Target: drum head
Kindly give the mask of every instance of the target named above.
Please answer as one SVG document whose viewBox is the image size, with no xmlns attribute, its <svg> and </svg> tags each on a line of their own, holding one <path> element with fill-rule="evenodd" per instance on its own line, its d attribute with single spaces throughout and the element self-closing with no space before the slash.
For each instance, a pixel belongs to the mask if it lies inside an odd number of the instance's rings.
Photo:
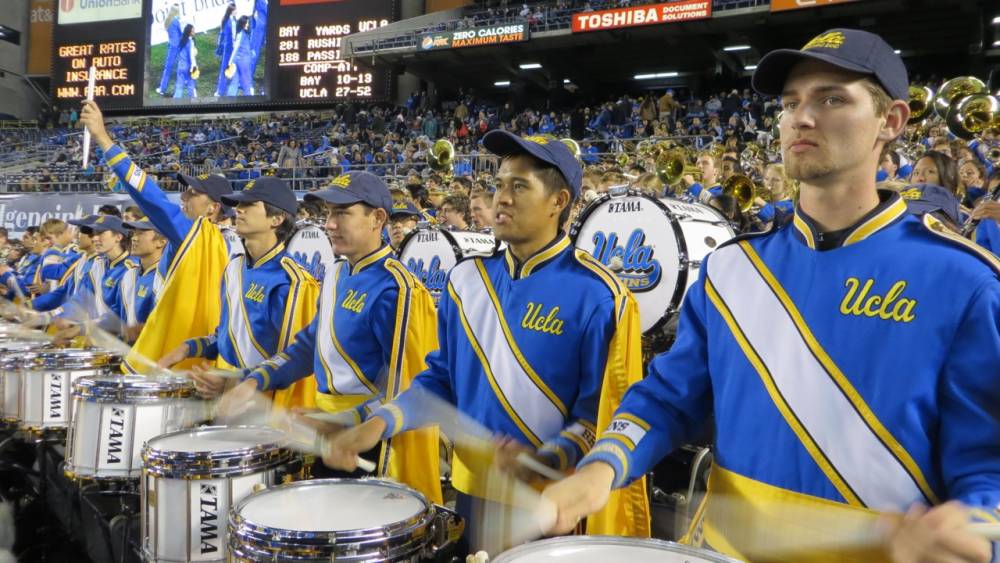
<svg viewBox="0 0 1000 563">
<path fill-rule="evenodd" d="M 437 296 L 443 291 L 448 271 L 456 264 L 460 255 L 452 233 L 434 228 L 422 228 L 411 232 L 403 242 L 401 246 L 399 259 L 409 271 L 417 277 L 431 293 Z"/>
<path fill-rule="evenodd" d="M 676 221 L 659 201 L 644 195 L 630 194 L 616 197 L 605 196 L 595 201 L 584 211 L 572 230 L 575 246 L 589 253 L 606 266 L 610 267 L 633 293 L 639 306 L 641 330 L 646 332 L 653 328 L 680 304 L 675 294 L 682 265 L 679 232 Z"/>
<path fill-rule="evenodd" d="M 407 520 L 419 515 L 428 508 L 428 503 L 420 494 L 401 486 L 370 480 L 328 480 L 324 481 L 303 482 L 261 492 L 245 499 L 237 509 L 241 518 L 254 525 L 271 529 L 322 532 L 358 530 L 378 528 Z"/>
<path fill-rule="evenodd" d="M 719 554 L 670 542 L 613 537 L 586 536 L 550 539 L 526 544 L 503 553 L 493 560 L 494 563 L 599 563 L 610 561 L 626 561 L 630 563 L 735 563 L 735 560 Z"/>
<path fill-rule="evenodd" d="M 198 428 L 165 434 L 151 439 L 148 443 L 148 449 L 163 452 L 228 452 L 240 450 L 260 445 L 284 443 L 285 435 L 281 431 L 271 428 L 262 426 L 260 427 L 218 427 Z"/>
</svg>

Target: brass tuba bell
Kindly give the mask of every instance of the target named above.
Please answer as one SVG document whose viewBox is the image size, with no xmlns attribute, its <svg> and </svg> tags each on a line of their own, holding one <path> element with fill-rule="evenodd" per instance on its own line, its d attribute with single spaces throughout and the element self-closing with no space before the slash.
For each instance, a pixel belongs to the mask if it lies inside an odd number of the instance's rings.
<svg viewBox="0 0 1000 563">
<path fill-rule="evenodd" d="M 933 101 L 935 113 L 942 119 L 947 119 L 949 109 L 956 101 L 968 96 L 988 93 L 988 89 L 983 81 L 973 76 L 964 76 L 950 79 L 942 85 Z"/>
<path fill-rule="evenodd" d="M 433 170 L 441 172 L 447 172 L 451 171 L 455 154 L 455 150 L 453 144 L 447 139 L 441 139 L 435 141 L 428 154 L 427 160 L 429 165 Z"/>
<path fill-rule="evenodd" d="M 921 122 L 928 116 L 933 104 L 934 98 L 934 93 L 932 89 L 926 86 L 910 85 L 908 89 L 910 114 L 908 124 L 916 124 Z"/>
<path fill-rule="evenodd" d="M 957 137 L 967 140 L 971 140 L 980 134 L 996 126 L 998 118 L 1000 118 L 1000 100 L 996 96 L 985 94 L 974 94 L 960 99 L 953 103 L 947 114 L 947 123 L 949 131 Z"/>
<path fill-rule="evenodd" d="M 764 189 L 753 182 L 748 176 L 740 174 L 736 174 L 722 182 L 722 193 L 731 196 L 735 198 L 740 209 L 744 213 L 748 212 L 753 206 L 755 198 L 767 198 L 767 194 Z"/>
<path fill-rule="evenodd" d="M 686 165 L 684 153 L 678 150 L 669 150 L 667 151 L 662 151 L 655 157 L 655 167 L 657 176 L 664 185 L 671 186 L 680 183 L 685 175 L 690 174 L 700 179 L 701 171 L 697 166 Z"/>
</svg>

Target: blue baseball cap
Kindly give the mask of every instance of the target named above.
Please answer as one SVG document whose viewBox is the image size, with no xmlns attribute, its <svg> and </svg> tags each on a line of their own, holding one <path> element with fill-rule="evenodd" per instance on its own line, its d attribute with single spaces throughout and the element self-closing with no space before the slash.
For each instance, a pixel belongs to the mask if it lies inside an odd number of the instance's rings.
<svg viewBox="0 0 1000 563">
<path fill-rule="evenodd" d="M 558 169 L 565 179 L 574 198 L 580 194 L 583 175 L 582 167 L 570 150 L 565 144 L 558 140 L 540 136 L 520 137 L 509 132 L 500 130 L 494 130 L 487 133 L 482 140 L 484 147 L 491 152 L 501 157 L 525 153 L 553 166 Z"/>
<path fill-rule="evenodd" d="M 97 215 L 88 215 L 77 219 L 72 219 L 67 221 L 68 224 L 80 227 L 86 227 L 88 228 L 93 226 L 93 223 L 100 217 Z"/>
<path fill-rule="evenodd" d="M 909 82 L 906 68 L 900 56 L 878 35 L 862 30 L 837 28 L 826 31 L 810 40 L 801 50 L 783 49 L 770 52 L 760 60 L 752 78 L 752 84 L 755 90 L 764 95 L 781 95 L 787 77 L 794 65 L 803 60 L 817 60 L 850 71 L 872 76 L 888 93 L 894 100 L 908 100 L 908 90 Z"/>
<path fill-rule="evenodd" d="M 221 176 L 214 174 L 201 174 L 194 176 L 178 173 L 177 178 L 179 183 L 196 191 L 208 195 L 214 202 L 220 202 L 222 197 L 233 192 L 232 188 L 228 180 Z"/>
<path fill-rule="evenodd" d="M 349 205 L 357 203 L 364 203 L 372 207 L 384 209 L 390 215 L 393 211 L 393 202 L 388 188 L 381 178 L 369 172 L 357 171 L 352 171 L 334 178 L 329 184 L 326 190 L 305 194 L 304 200 L 317 200 L 339 205 Z"/>
<path fill-rule="evenodd" d="M 907 187 L 899 192 L 901 197 L 905 200 L 910 213 L 920 216 L 927 213 L 940 212 L 950 219 L 955 225 L 962 225 L 962 220 L 960 214 L 960 202 L 951 192 L 942 186 L 931 184 L 915 184 Z"/>
<path fill-rule="evenodd" d="M 394 202 L 390 216 L 390 218 L 408 216 L 421 217 L 421 212 L 412 202 Z"/>
<path fill-rule="evenodd" d="M 242 191 L 223 196 L 220 202 L 227 206 L 235 207 L 242 203 L 249 203 L 262 202 L 278 208 L 292 215 L 296 215 L 298 210 L 298 202 L 294 193 L 283 180 L 272 176 L 262 177 L 248 182 Z"/>
<path fill-rule="evenodd" d="M 125 228 L 131 230 L 148 231 L 150 230 L 158 232 L 160 231 L 149 221 L 147 217 L 142 217 L 141 219 L 134 221 L 129 222 L 127 221 L 123 223 Z"/>
<path fill-rule="evenodd" d="M 107 215 L 99 216 L 89 227 L 96 232 L 113 231 L 123 235 L 129 235 L 130 233 L 129 229 L 125 226 L 124 221 L 118 217 Z"/>
</svg>

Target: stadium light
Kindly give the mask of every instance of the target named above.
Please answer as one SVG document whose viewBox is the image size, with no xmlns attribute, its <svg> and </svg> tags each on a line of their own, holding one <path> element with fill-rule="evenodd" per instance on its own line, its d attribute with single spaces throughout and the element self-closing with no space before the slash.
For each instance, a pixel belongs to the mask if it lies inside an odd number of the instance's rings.
<svg viewBox="0 0 1000 563">
<path fill-rule="evenodd" d="M 1000 15 L 998 15 L 993 18 L 991 22 L 992 25 L 1000 25 Z"/>
<path fill-rule="evenodd" d="M 501 87 L 505 87 L 510 86 L 510 81 L 496 81 L 498 82 L 494 82 L 494 86 Z"/>
<path fill-rule="evenodd" d="M 565 84 L 569 84 L 571 83 L 570 79 L 563 79 L 562 83 Z"/>
<path fill-rule="evenodd" d="M 519 65 L 519 69 L 526 70 L 539 69 L 543 66 L 539 63 L 523 63 Z"/>
<path fill-rule="evenodd" d="M 634 80 L 643 80 L 663 78 L 667 78 L 676 77 L 679 75 L 678 72 L 662 72 L 660 73 L 654 73 L 638 74 L 634 76 Z"/>
<path fill-rule="evenodd" d="M 742 44 L 737 45 L 732 45 L 723 47 L 723 51 L 728 52 L 733 52 L 746 51 L 751 49 L 751 45 Z"/>
<path fill-rule="evenodd" d="M 746 71 L 752 71 L 757 69 L 757 65 L 755 64 L 751 64 L 753 65 L 746 65 L 745 68 Z"/>
<path fill-rule="evenodd" d="M 897 49 L 895 49 L 894 52 L 895 54 L 900 55 L 901 55 L 901 50 Z"/>
</svg>

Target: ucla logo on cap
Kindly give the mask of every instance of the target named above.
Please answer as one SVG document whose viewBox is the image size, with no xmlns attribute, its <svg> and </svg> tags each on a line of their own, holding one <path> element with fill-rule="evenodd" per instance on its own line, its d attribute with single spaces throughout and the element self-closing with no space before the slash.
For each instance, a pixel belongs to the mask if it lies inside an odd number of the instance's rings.
<svg viewBox="0 0 1000 563">
<path fill-rule="evenodd" d="M 248 181 L 244 188 L 244 191 L 252 189 L 255 184 L 255 180 Z"/>
<path fill-rule="evenodd" d="M 349 174 L 343 174 L 331 180 L 330 185 L 335 186 L 341 188 L 347 188 L 349 185 L 351 180 Z"/>
<path fill-rule="evenodd" d="M 207 174 L 199 174 L 196 178 L 203 181 L 208 179 L 209 178 L 209 174 L 205 173 Z"/>
<path fill-rule="evenodd" d="M 921 199 L 923 192 L 920 188 L 910 188 L 899 192 L 900 196 L 904 199 L 909 200 L 914 200 Z"/>
<path fill-rule="evenodd" d="M 394 203 L 393 208 L 395 210 L 403 210 L 407 209 L 407 206 L 405 202 L 398 202 Z"/>
<path fill-rule="evenodd" d="M 828 32 L 818 36 L 809 41 L 801 50 L 805 50 L 817 48 L 837 49 L 841 47 L 846 40 L 842 32 Z"/>
<path fill-rule="evenodd" d="M 528 136 L 523 138 L 524 140 L 532 142 L 539 144 L 544 145 L 548 144 L 549 139 L 543 136 L 539 136 L 535 135 L 536 136 Z"/>
<path fill-rule="evenodd" d="M 106 216 L 102 215 L 97 219 L 96 224 L 103 224 Z"/>
</svg>

